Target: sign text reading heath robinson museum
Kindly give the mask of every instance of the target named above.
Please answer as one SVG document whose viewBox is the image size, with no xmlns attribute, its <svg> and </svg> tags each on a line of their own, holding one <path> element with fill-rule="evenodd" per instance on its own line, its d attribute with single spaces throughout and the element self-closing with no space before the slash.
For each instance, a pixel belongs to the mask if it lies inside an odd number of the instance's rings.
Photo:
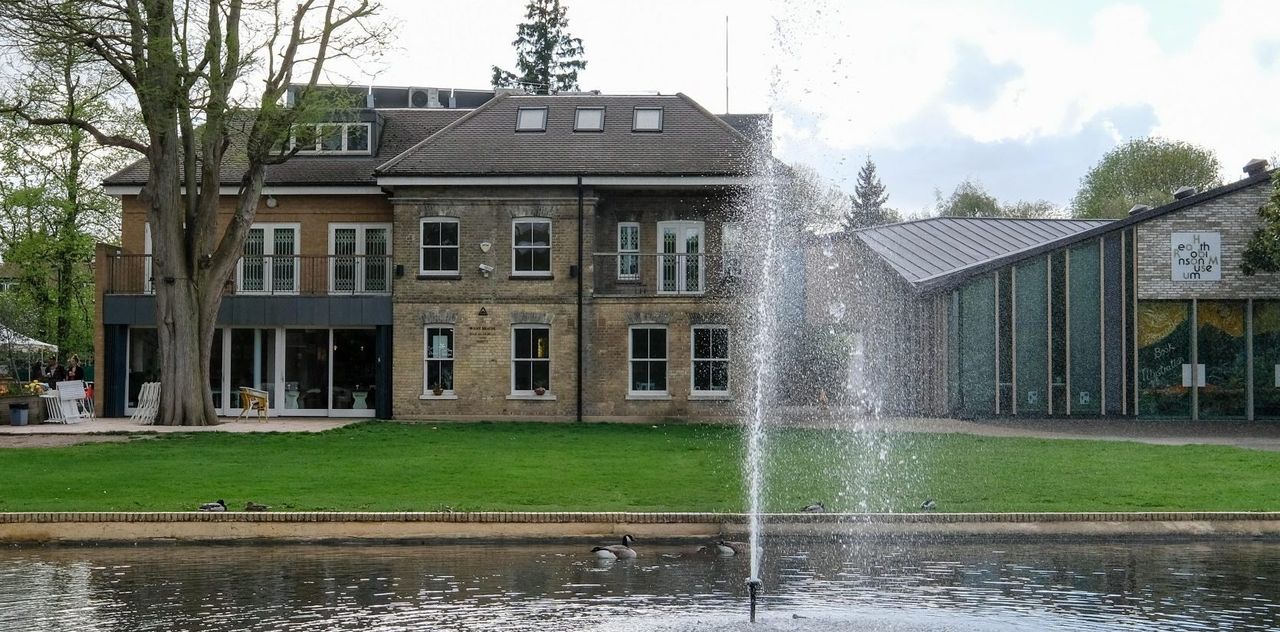
<svg viewBox="0 0 1280 632">
<path fill-rule="evenodd" d="M 1221 257 L 1220 234 L 1216 232 L 1189 232 L 1187 233 L 1172 233 L 1171 238 L 1172 273 L 1171 277 L 1173 281 L 1221 281 Z"/>
</svg>

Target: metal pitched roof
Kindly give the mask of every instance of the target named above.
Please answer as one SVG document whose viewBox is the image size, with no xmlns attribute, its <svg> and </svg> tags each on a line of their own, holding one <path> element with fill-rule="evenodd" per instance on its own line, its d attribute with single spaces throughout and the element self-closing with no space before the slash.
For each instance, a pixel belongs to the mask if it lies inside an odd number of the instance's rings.
<svg viewBox="0 0 1280 632">
<path fill-rule="evenodd" d="M 856 233 L 859 239 L 911 284 L 916 286 L 966 271 L 976 266 L 1099 227 L 1110 222 L 1106 220 L 978 218 L 936 217 L 864 229 Z"/>
<path fill-rule="evenodd" d="M 575 175 L 679 176 L 686 175 L 743 175 L 750 169 L 754 155 L 751 141 L 726 121 L 709 112 L 684 95 L 501 95 L 379 167 L 379 176 L 518 176 Z M 515 126 L 519 107 L 547 107 L 545 132 L 517 132 Z M 637 107 L 662 107 L 662 132 L 633 132 L 633 109 Z M 605 111 L 603 131 L 574 132 L 574 120 L 577 107 L 603 107 Z"/>
</svg>

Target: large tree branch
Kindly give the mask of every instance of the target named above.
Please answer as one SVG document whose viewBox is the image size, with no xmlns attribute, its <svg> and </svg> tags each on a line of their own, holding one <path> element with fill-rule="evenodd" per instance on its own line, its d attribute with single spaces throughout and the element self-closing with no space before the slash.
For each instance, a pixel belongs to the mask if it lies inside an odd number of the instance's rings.
<svg viewBox="0 0 1280 632">
<path fill-rule="evenodd" d="M 105 133 L 92 123 L 79 117 L 73 116 L 58 116 L 52 117 L 34 116 L 27 112 L 22 105 L 0 107 L 0 114 L 11 114 L 20 118 L 29 124 L 43 126 L 55 126 L 59 125 L 75 127 L 84 131 L 94 137 L 99 144 L 130 149 L 145 154 L 149 151 L 149 146 L 126 136 Z"/>
</svg>

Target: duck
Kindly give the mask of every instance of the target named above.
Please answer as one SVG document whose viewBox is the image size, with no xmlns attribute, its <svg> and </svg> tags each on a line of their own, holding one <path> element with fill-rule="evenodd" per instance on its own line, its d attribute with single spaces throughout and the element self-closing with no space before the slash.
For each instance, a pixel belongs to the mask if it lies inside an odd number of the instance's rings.
<svg viewBox="0 0 1280 632">
<path fill-rule="evenodd" d="M 749 554 L 750 550 L 750 544 L 746 542 L 731 541 L 719 540 L 716 544 L 716 549 L 719 555 L 727 557 L 732 556 Z"/>
<path fill-rule="evenodd" d="M 923 502 L 920 507 L 924 511 L 934 511 L 936 508 L 936 503 L 934 499 L 930 497 Z"/>
<path fill-rule="evenodd" d="M 633 559 L 637 557 L 637 553 L 631 548 L 634 538 L 627 533 L 622 540 L 623 544 L 619 545 L 595 546 L 591 551 L 600 559 Z"/>
<path fill-rule="evenodd" d="M 244 511 L 249 512 L 264 512 L 269 511 L 271 507 L 267 505 L 258 503 L 251 501 L 245 503 Z"/>
<path fill-rule="evenodd" d="M 199 507 L 199 511 L 208 512 L 224 512 L 227 510 L 226 505 L 224 500 L 220 499 L 214 502 L 204 503 Z"/>
<path fill-rule="evenodd" d="M 814 503 L 803 507 L 800 511 L 804 513 L 824 513 L 826 509 L 822 502 L 816 502 Z"/>
</svg>

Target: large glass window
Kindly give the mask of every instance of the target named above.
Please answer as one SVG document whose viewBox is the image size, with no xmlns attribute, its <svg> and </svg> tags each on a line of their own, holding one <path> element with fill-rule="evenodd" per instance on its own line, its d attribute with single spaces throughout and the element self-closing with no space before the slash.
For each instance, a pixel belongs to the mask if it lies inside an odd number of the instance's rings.
<svg viewBox="0 0 1280 632">
<path fill-rule="evenodd" d="M 333 337 L 333 396 L 332 409 L 365 410 L 374 408 L 376 367 L 377 363 L 376 350 L 376 332 L 372 329 L 334 329 L 332 333 Z"/>
<path fill-rule="evenodd" d="M 1065 415 L 1068 411 L 1067 374 L 1067 327 L 1066 254 L 1064 250 L 1050 256 L 1050 376 L 1050 414 Z"/>
<path fill-rule="evenodd" d="M 715 325 L 700 325 L 692 328 L 692 390 L 695 394 L 716 395 L 727 395 L 729 390 L 729 327 Z"/>
<path fill-rule="evenodd" d="M 658 271 L 658 285 L 659 293 L 702 293 L 704 285 L 703 246 L 704 226 L 703 222 L 659 222 L 658 227 L 659 260 Z"/>
<path fill-rule="evenodd" d="M 299 153 L 362 154 L 370 154 L 370 123 L 355 122 L 351 123 L 324 123 L 313 125 L 301 125 L 294 128 L 294 137 L 292 143 L 299 148 Z"/>
<path fill-rule="evenodd" d="M 1280 420 L 1280 301 L 1254 301 L 1253 308 L 1254 413 L 1255 419 Z"/>
<path fill-rule="evenodd" d="M 276 407 L 275 378 L 276 356 L 276 333 L 274 329 L 238 329 L 231 329 L 230 368 L 230 382 L 231 396 L 229 405 L 231 409 L 240 409 L 242 406 L 239 395 L 239 388 L 246 387 L 267 391 L 272 408 Z"/>
<path fill-rule="evenodd" d="M 1190 301 L 1138 301 L 1137 310 L 1138 381 L 1139 396 L 1138 414 L 1145 417 L 1169 417 L 1186 418 L 1190 417 L 1191 357 L 1190 351 L 1191 337 Z"/>
<path fill-rule="evenodd" d="M 446 325 L 432 325 L 424 328 L 424 394 L 433 393 L 437 389 L 451 395 L 454 390 L 454 327 Z"/>
<path fill-rule="evenodd" d="M 959 387 L 956 399 L 961 413 L 974 415 L 989 415 L 994 413 L 996 344 L 995 333 L 995 281 L 993 277 L 987 276 L 969 282 L 959 290 Z"/>
<path fill-rule="evenodd" d="M 389 225 L 381 224 L 362 225 L 358 224 L 335 224 L 330 224 L 330 292 L 343 294 L 360 293 L 385 293 L 390 291 Z"/>
<path fill-rule="evenodd" d="M 291 329 L 285 331 L 284 383 L 284 409 L 324 410 L 329 407 L 329 362 L 330 356 L 329 329 Z"/>
<path fill-rule="evenodd" d="M 1102 368 L 1101 363 L 1100 264 L 1098 243 L 1090 241 L 1087 245 L 1070 250 L 1069 266 L 1070 270 L 1069 326 L 1071 415 L 1095 415 L 1101 413 Z"/>
<path fill-rule="evenodd" d="M 665 393 L 667 389 L 667 329 L 663 326 L 633 326 L 630 330 L 630 382 L 629 391 L 634 394 L 644 394 Z"/>
<path fill-rule="evenodd" d="M 1246 301 L 1213 301 L 1197 301 L 1196 309 L 1197 331 L 1197 360 L 1203 373 L 1203 383 L 1200 387 L 1198 396 L 1199 416 L 1203 419 L 1244 419 L 1247 414 L 1247 366 Z"/>
<path fill-rule="evenodd" d="M 551 390 L 550 379 L 549 328 L 545 326 L 515 326 L 513 330 L 512 369 L 512 392 L 522 394 L 536 393 L 538 389 Z"/>
<path fill-rule="evenodd" d="M 297 256 L 299 227 L 295 224 L 255 224 L 248 232 L 237 272 L 237 290 L 242 293 L 297 293 L 299 285 Z"/>
<path fill-rule="evenodd" d="M 459 273 L 459 225 L 457 219 L 447 218 L 422 218 L 421 223 L 421 244 L 420 273 L 424 275 L 455 275 Z"/>
<path fill-rule="evenodd" d="M 639 238 L 640 227 L 638 223 L 632 222 L 620 222 L 618 226 L 618 267 L 617 274 L 618 280 L 639 280 L 639 254 L 640 249 Z"/>
<path fill-rule="evenodd" d="M 512 274 L 518 276 L 545 276 L 551 274 L 551 221 L 547 219 L 526 218 L 513 221 L 513 230 L 512 255 L 513 259 Z"/>
<path fill-rule="evenodd" d="M 214 406 L 220 409 L 225 406 L 223 395 L 223 329 L 215 329 L 211 349 L 209 375 L 213 402 Z"/>
<path fill-rule="evenodd" d="M 129 328 L 128 333 L 128 355 L 127 359 L 128 369 L 127 398 L 127 406 L 133 408 L 137 406 L 139 394 L 144 383 L 159 381 L 160 369 L 158 347 L 158 336 L 156 328 Z"/>
<path fill-rule="evenodd" d="M 998 368 L 997 391 L 998 414 L 1011 414 L 1013 410 L 1014 387 L 1013 380 L 1014 369 L 1013 364 L 1013 297 L 1012 268 L 1005 268 L 997 271 L 997 345 L 997 364 Z"/>
<path fill-rule="evenodd" d="M 1048 318 L 1047 259 L 1040 258 L 1016 268 L 1016 379 L 1017 413 L 1037 415 L 1047 413 L 1048 359 Z"/>
</svg>

